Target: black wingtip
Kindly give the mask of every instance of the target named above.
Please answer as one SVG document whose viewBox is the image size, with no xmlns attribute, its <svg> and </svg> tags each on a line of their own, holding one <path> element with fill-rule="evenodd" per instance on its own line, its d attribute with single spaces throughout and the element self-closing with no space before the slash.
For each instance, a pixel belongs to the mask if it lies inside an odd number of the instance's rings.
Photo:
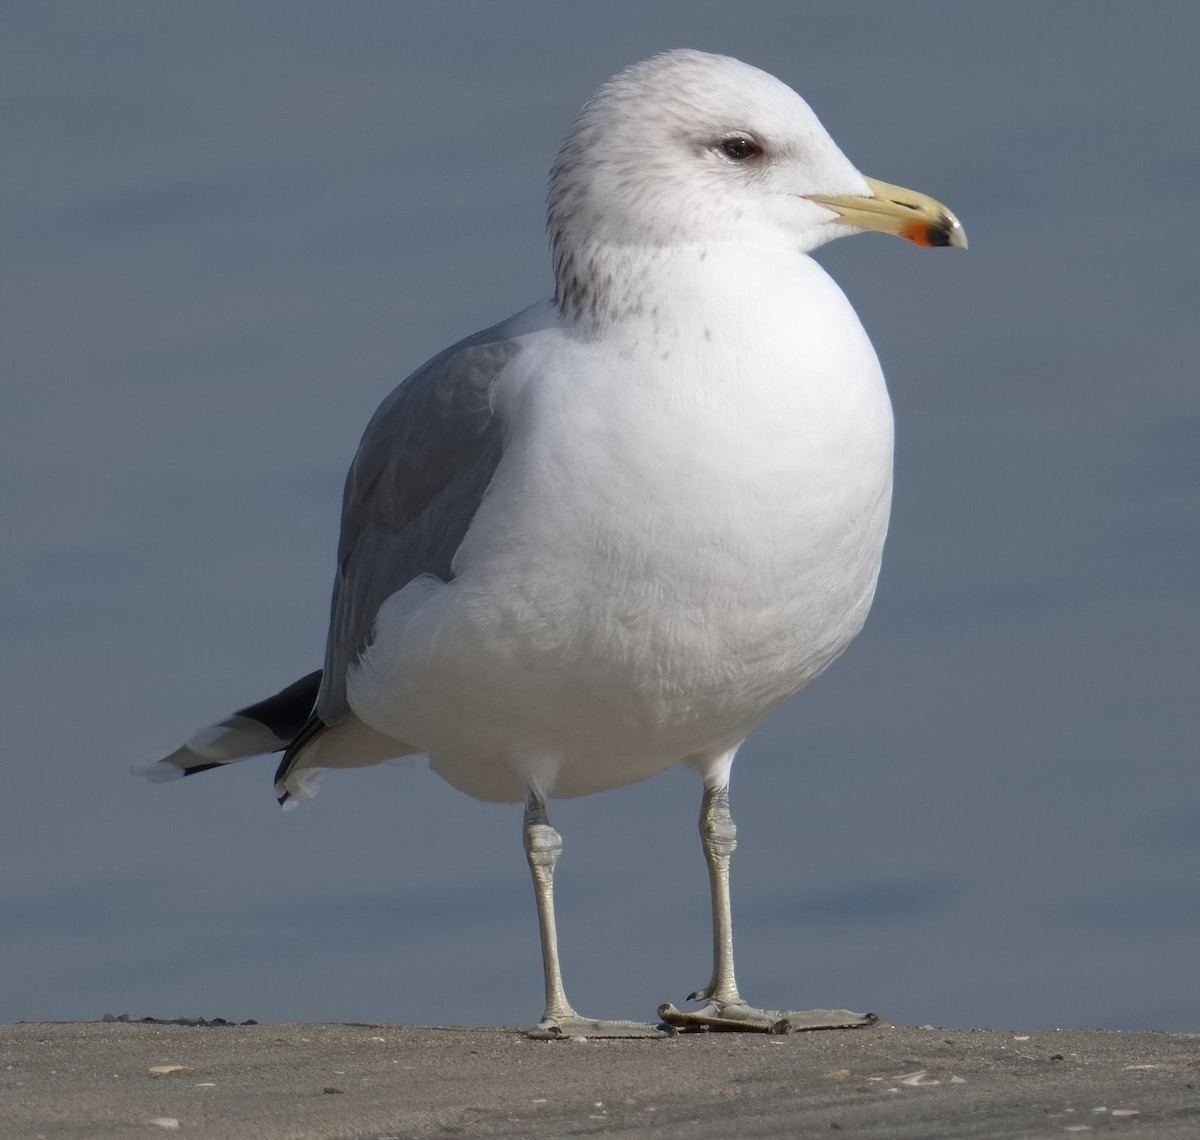
<svg viewBox="0 0 1200 1140">
<path fill-rule="evenodd" d="M 323 675 L 322 669 L 310 673 L 268 698 L 236 711 L 235 716 L 246 717 L 264 725 L 281 741 L 290 741 L 303 732 L 313 712 L 319 692 Z"/>
<path fill-rule="evenodd" d="M 188 767 L 182 769 L 182 776 L 187 777 L 202 772 L 225 766 L 227 762 L 212 762 Z"/>
<path fill-rule="evenodd" d="M 275 775 L 275 785 L 279 802 L 282 806 L 291 795 L 282 785 L 303 749 L 327 727 L 318 715 L 313 713 L 300 731 L 286 748 Z"/>
</svg>

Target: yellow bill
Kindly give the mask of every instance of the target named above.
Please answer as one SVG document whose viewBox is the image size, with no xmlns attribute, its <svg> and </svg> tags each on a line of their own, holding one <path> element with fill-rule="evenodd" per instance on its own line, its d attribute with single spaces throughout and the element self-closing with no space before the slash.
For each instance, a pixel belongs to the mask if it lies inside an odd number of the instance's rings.
<svg viewBox="0 0 1200 1140">
<path fill-rule="evenodd" d="M 872 196 L 832 196 L 810 195 L 808 199 L 837 213 L 839 223 L 859 228 L 893 234 L 921 246 L 930 247 L 946 246 L 967 249 L 967 240 L 963 227 L 950 209 L 939 201 L 927 195 L 870 178 L 865 178 Z"/>
</svg>

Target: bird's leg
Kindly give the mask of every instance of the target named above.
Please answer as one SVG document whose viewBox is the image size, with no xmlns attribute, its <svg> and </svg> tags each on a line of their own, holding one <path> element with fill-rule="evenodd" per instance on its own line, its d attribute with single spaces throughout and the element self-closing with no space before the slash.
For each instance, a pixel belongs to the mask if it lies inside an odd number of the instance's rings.
<svg viewBox="0 0 1200 1140">
<path fill-rule="evenodd" d="M 533 879 L 538 916 L 545 985 L 545 1011 L 539 1024 L 528 1033 L 532 1038 L 547 1039 L 576 1036 L 595 1037 L 654 1037 L 668 1035 L 662 1027 L 634 1022 L 596 1021 L 582 1017 L 575 1012 L 566 997 L 559 960 L 553 896 L 554 871 L 562 850 L 562 838 L 550 822 L 544 798 L 531 789 L 526 800 L 523 829 L 524 845 Z"/>
<path fill-rule="evenodd" d="M 737 829 L 731 817 L 727 785 L 715 786 L 706 785 L 702 802 L 699 827 L 710 882 L 713 936 L 713 971 L 709 984 L 703 989 L 688 996 L 691 1001 L 711 999 L 724 1004 L 741 1004 L 734 972 L 729 866 L 732 854 L 736 848 Z"/>
<path fill-rule="evenodd" d="M 562 851 L 562 838 L 550 823 L 544 799 L 530 791 L 525 808 L 523 831 L 524 845 L 533 878 L 538 916 L 544 974 L 546 1007 L 542 1023 L 577 1016 L 567 1000 L 563 986 L 558 953 L 553 893 L 554 870 Z"/>
<path fill-rule="evenodd" d="M 689 1000 L 706 1002 L 702 1009 L 694 1012 L 684 1012 L 665 1002 L 658 1011 L 663 1021 L 681 1031 L 715 1030 L 784 1033 L 808 1029 L 853 1027 L 870 1024 L 879 1019 L 872 1014 L 859 1014 L 846 1010 L 775 1011 L 758 1009 L 747 1005 L 739 994 L 734 969 L 730 891 L 730 860 L 736 845 L 737 830 L 730 813 L 727 781 L 723 778 L 719 781 L 706 781 L 700 816 L 700 833 L 710 881 L 713 939 L 713 970 L 708 986 L 689 995 Z"/>
</svg>

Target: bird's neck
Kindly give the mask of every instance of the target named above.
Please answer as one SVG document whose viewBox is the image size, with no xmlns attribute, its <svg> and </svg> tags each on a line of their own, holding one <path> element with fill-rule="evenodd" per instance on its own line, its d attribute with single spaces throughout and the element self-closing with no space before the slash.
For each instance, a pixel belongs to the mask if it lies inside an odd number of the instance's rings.
<svg viewBox="0 0 1200 1140">
<path fill-rule="evenodd" d="M 582 340 L 604 339 L 621 328 L 642 339 L 651 330 L 655 341 L 708 315 L 715 326 L 734 318 L 744 305 L 754 308 L 762 302 L 762 293 L 789 292 L 798 282 L 825 276 L 811 259 L 798 251 L 771 246 L 727 242 L 657 245 L 620 245 L 594 241 L 571 243 L 556 240 L 554 247 L 555 301 L 564 327 Z"/>
<path fill-rule="evenodd" d="M 630 246 L 594 241 L 576 242 L 556 233 L 553 240 L 555 284 L 555 303 L 565 322 L 585 337 L 599 335 L 606 326 L 646 313 L 654 305 L 653 294 L 659 289 L 663 268 L 676 251 L 671 247 Z"/>
</svg>

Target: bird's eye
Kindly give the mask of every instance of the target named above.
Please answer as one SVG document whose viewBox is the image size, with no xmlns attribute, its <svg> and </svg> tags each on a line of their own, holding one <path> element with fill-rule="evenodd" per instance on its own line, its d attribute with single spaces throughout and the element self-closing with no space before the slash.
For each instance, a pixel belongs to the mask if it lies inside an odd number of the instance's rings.
<svg viewBox="0 0 1200 1140">
<path fill-rule="evenodd" d="M 734 136 L 723 140 L 718 144 L 717 148 L 724 157 L 734 162 L 744 162 L 762 154 L 762 148 L 751 139 L 741 136 Z"/>
</svg>

